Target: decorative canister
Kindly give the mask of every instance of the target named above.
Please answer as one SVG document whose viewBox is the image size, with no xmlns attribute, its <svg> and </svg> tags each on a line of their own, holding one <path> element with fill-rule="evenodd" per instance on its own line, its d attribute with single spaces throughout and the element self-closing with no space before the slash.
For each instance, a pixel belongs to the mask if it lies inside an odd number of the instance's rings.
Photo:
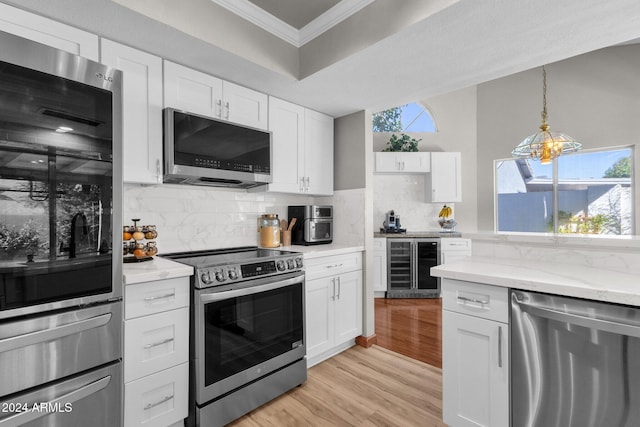
<svg viewBox="0 0 640 427">
<path fill-rule="evenodd" d="M 280 232 L 281 232 L 279 219 L 277 214 L 263 214 L 258 220 L 258 229 L 260 236 L 260 246 L 269 248 L 280 247 Z"/>
</svg>

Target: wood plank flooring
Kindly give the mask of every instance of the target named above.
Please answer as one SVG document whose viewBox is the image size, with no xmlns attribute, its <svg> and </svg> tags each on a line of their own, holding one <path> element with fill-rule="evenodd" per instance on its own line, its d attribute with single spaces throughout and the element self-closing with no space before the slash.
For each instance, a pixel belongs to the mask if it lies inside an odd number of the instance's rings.
<svg viewBox="0 0 640 427">
<path fill-rule="evenodd" d="M 273 400 L 230 424 L 234 427 L 335 426 L 388 426 L 417 427 L 444 426 L 441 415 L 441 369 L 374 345 L 368 349 L 356 346 L 308 370 L 308 379 L 306 383 Z"/>
<path fill-rule="evenodd" d="M 375 298 L 375 329 L 377 341 L 377 345 L 402 354 L 440 368 L 442 367 L 441 326 L 441 298 L 425 299 L 395 299 Z"/>
</svg>

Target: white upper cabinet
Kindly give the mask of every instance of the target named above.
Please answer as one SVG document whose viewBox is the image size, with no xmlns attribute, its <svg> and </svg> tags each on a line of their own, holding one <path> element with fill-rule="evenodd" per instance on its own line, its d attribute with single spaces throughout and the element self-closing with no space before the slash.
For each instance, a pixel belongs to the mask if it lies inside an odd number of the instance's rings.
<svg viewBox="0 0 640 427">
<path fill-rule="evenodd" d="M 153 55 L 102 38 L 101 43 L 101 63 L 123 70 L 123 125 L 124 157 L 124 182 L 152 184 L 162 183 L 162 59 Z"/>
<path fill-rule="evenodd" d="M 58 22 L 0 3 L 0 30 L 56 48 L 77 55 L 99 62 L 98 36 Z"/>
<path fill-rule="evenodd" d="M 425 183 L 426 196 L 427 202 L 438 203 L 462 202 L 461 189 L 461 153 L 457 152 L 431 152 L 431 172 L 427 177 Z"/>
<path fill-rule="evenodd" d="M 334 141 L 334 122 L 332 117 L 307 109 L 305 111 L 305 152 L 304 173 L 306 181 L 306 192 L 315 195 L 333 195 L 333 167 L 334 161 L 333 157 Z"/>
<path fill-rule="evenodd" d="M 265 130 L 268 130 L 267 110 L 268 96 L 262 93 L 227 82 L 216 77 L 164 60 L 164 107 L 170 107 L 209 117 L 226 120 L 243 125 Z"/>
<path fill-rule="evenodd" d="M 431 164 L 430 161 L 430 153 L 426 152 L 375 152 L 375 173 L 429 173 Z"/>
<path fill-rule="evenodd" d="M 302 189 L 300 178 L 303 174 L 299 166 L 304 164 L 304 140 L 305 118 L 305 108 L 273 97 L 269 97 L 269 129 L 272 133 L 273 154 L 272 173 L 273 182 L 267 186 L 267 190 L 276 192 L 297 193 Z"/>
<path fill-rule="evenodd" d="M 267 191 L 315 195 L 333 195 L 333 118 L 292 103 L 269 96 L 269 129 L 273 134 L 273 182 L 266 187 Z"/>
</svg>

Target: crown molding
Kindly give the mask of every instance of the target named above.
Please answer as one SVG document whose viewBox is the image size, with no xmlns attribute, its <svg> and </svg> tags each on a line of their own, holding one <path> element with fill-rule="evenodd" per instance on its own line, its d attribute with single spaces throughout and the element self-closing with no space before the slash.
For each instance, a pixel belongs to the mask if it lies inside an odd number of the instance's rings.
<svg viewBox="0 0 640 427">
<path fill-rule="evenodd" d="M 343 0 L 299 30 L 279 19 L 247 0 L 210 0 L 279 38 L 299 48 L 308 42 L 354 14 L 371 3 L 376 0 Z"/>
</svg>

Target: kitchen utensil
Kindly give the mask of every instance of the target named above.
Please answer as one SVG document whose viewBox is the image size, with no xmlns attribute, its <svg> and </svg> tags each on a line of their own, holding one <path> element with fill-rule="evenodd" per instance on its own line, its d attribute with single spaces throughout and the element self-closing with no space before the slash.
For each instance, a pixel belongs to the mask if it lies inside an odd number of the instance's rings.
<svg viewBox="0 0 640 427">
<path fill-rule="evenodd" d="M 288 228 L 287 229 L 288 232 L 290 233 L 292 230 L 297 221 L 297 218 L 294 217 L 291 221 Z"/>
</svg>

